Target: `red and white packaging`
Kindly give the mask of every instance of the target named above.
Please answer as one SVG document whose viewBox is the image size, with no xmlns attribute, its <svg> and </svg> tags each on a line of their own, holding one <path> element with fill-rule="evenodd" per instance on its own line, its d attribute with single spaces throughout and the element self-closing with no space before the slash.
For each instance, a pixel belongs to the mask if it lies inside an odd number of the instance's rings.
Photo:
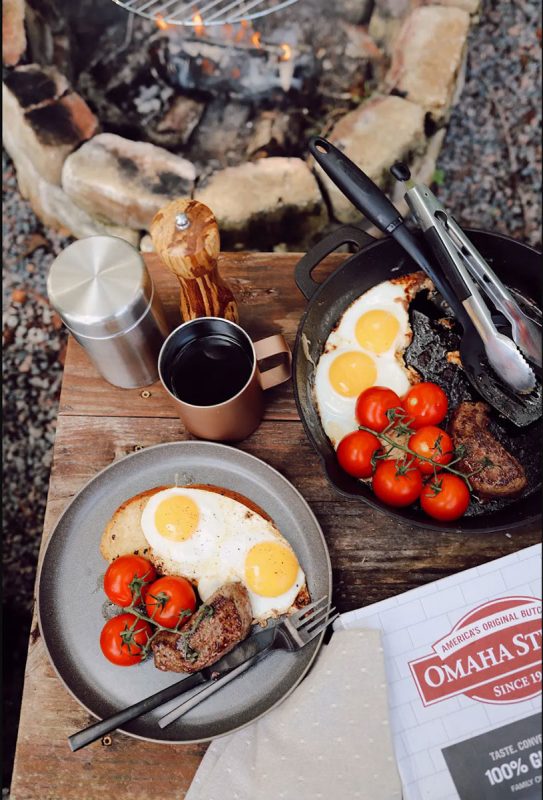
<svg viewBox="0 0 543 800">
<path fill-rule="evenodd" d="M 530 800 L 541 795 L 542 782 L 541 769 L 541 625 L 541 545 L 537 545 L 341 616 L 335 628 L 376 628 L 381 631 L 388 685 L 391 728 L 405 800 Z"/>
</svg>

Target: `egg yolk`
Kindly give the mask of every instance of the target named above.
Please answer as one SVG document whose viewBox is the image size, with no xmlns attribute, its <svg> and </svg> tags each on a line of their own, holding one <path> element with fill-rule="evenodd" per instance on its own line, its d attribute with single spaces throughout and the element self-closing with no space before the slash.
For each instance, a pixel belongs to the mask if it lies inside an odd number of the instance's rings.
<svg viewBox="0 0 543 800">
<path fill-rule="evenodd" d="M 394 315 L 389 312 L 377 309 L 366 312 L 358 319 L 355 329 L 355 335 L 358 342 L 363 348 L 377 354 L 381 354 L 387 351 L 392 345 L 398 333 L 400 325 L 398 320 Z"/>
<path fill-rule="evenodd" d="M 156 529 L 162 537 L 174 541 L 183 541 L 189 539 L 196 529 L 199 521 L 199 508 L 192 498 L 182 495 L 175 495 L 161 500 L 155 512 L 155 521 Z"/>
<path fill-rule="evenodd" d="M 347 397 L 356 397 L 364 390 L 374 385 L 377 377 L 377 371 L 374 361 L 367 354 L 356 351 L 350 351 L 340 355 L 330 364 L 329 377 L 333 389 L 341 395 Z"/>
<path fill-rule="evenodd" d="M 245 576 L 247 587 L 256 594 L 266 597 L 277 597 L 290 589 L 295 582 L 299 568 L 296 557 L 292 551 L 284 545 L 276 542 L 267 541 L 254 545 L 248 552 L 245 562 Z"/>
</svg>

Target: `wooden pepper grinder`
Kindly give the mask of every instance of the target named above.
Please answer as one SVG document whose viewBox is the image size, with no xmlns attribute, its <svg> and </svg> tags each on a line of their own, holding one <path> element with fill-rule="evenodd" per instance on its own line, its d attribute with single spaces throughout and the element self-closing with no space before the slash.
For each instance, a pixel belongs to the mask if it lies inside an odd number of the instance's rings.
<svg viewBox="0 0 543 800">
<path fill-rule="evenodd" d="M 151 223 L 150 232 L 154 247 L 164 263 L 177 277 L 180 283 L 180 298 L 181 316 L 183 321 L 205 316 L 215 316 L 238 322 L 238 308 L 232 291 L 219 274 L 217 263 L 220 247 L 219 231 L 214 215 L 208 207 L 195 200 L 180 199 L 173 201 L 156 213 Z"/>
</svg>

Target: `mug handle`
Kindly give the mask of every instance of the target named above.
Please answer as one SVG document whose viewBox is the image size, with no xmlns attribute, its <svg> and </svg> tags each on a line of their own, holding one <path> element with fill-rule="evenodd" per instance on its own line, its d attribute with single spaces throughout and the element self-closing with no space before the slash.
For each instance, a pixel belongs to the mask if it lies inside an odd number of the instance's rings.
<svg viewBox="0 0 543 800">
<path fill-rule="evenodd" d="M 284 363 L 259 373 L 259 378 L 262 389 L 266 390 L 287 381 L 291 375 L 291 365 L 292 357 L 290 349 L 283 335 L 276 334 L 253 343 L 257 359 L 259 361 L 282 352 L 285 356 Z"/>
</svg>

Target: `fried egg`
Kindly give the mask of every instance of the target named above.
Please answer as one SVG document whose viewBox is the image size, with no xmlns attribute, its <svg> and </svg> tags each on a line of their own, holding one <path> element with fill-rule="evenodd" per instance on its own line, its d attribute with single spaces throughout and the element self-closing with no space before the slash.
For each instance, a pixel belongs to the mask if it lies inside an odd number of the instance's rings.
<svg viewBox="0 0 543 800">
<path fill-rule="evenodd" d="M 346 310 L 327 339 L 316 368 L 314 382 L 314 395 L 318 412 L 326 434 L 336 448 L 344 436 L 356 429 L 355 407 L 359 393 L 372 386 L 383 386 L 391 389 L 401 396 L 408 390 L 414 378 L 403 361 L 403 353 L 411 341 L 412 335 L 408 313 L 409 305 L 417 292 L 431 286 L 422 272 L 411 274 L 379 284 L 355 300 Z"/>
<path fill-rule="evenodd" d="M 305 584 L 305 575 L 292 548 L 273 523 L 240 502 L 226 495 L 200 488 L 179 487 L 160 491 L 149 499 L 141 515 L 141 529 L 151 549 L 151 558 L 161 571 L 167 574 L 183 575 L 196 583 L 201 599 L 205 602 L 217 588 L 230 581 L 240 581 L 247 587 L 255 620 L 263 624 L 268 618 L 287 613 L 292 607 L 299 592 Z"/>
<path fill-rule="evenodd" d="M 210 574 L 202 577 L 198 585 L 199 594 L 204 601 L 222 584 L 231 581 L 239 581 L 244 584 L 249 594 L 254 620 L 264 624 L 268 619 L 287 613 L 292 607 L 299 592 L 305 584 L 305 575 L 292 548 L 280 533 L 263 519 L 255 515 L 251 525 L 224 540 L 220 547 L 219 558 Z"/>
<path fill-rule="evenodd" d="M 158 556 L 163 570 L 166 574 L 181 574 L 193 580 L 200 576 L 216 552 L 223 532 L 223 523 L 224 511 L 221 504 L 222 497 L 209 492 L 182 487 L 175 487 L 158 492 L 151 497 L 144 508 L 141 517 L 141 526 L 143 534 L 152 550 L 154 557 Z M 180 564 L 183 568 L 182 574 L 175 571 Z"/>
</svg>

